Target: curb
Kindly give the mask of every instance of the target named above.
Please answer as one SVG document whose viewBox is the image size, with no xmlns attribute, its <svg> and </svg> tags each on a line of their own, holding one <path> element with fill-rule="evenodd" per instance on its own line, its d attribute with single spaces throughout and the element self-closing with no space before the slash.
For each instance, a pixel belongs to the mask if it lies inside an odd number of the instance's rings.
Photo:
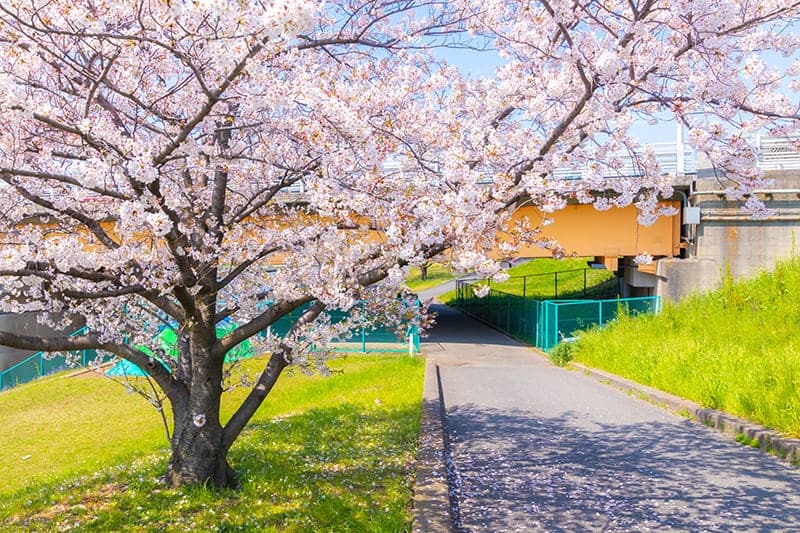
<svg viewBox="0 0 800 533">
<path fill-rule="evenodd" d="M 442 406 L 437 376 L 437 364 L 431 359 L 427 359 L 425 371 L 417 460 L 417 468 L 414 495 L 414 515 L 412 529 L 413 533 L 437 533 L 454 531 L 451 515 L 448 480 L 444 452 L 445 438 L 441 416 Z"/>
<path fill-rule="evenodd" d="M 773 454 L 793 466 L 800 466 L 800 439 L 786 438 L 775 431 L 717 410 L 702 407 L 694 402 L 635 382 L 622 377 L 576 363 L 570 362 L 567 368 L 573 368 L 596 380 L 633 394 L 682 415 L 692 418 L 733 438 L 746 440 L 742 444 L 751 446 Z"/>
</svg>

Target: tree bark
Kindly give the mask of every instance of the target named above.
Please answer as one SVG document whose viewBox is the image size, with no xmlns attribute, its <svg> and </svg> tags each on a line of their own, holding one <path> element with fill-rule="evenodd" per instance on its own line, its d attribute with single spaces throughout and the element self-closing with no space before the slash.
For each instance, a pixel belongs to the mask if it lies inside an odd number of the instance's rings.
<svg viewBox="0 0 800 533">
<path fill-rule="evenodd" d="M 174 418 L 177 424 L 181 425 L 181 431 L 176 431 L 172 440 L 172 451 L 166 474 L 167 484 L 172 487 L 188 485 L 210 484 L 218 488 L 235 488 L 239 479 L 227 460 L 228 448 L 224 446 L 222 439 L 222 429 L 219 423 L 210 423 L 206 421 L 202 427 L 198 427 L 193 416 L 185 411 L 179 415 L 176 411 Z"/>
<path fill-rule="evenodd" d="M 223 432 L 219 417 L 222 390 L 223 370 L 223 359 L 211 356 L 214 338 L 208 332 L 192 333 L 190 344 L 192 351 L 192 371 L 189 384 L 183 397 L 171 398 L 173 413 L 174 430 L 171 445 L 171 454 L 166 475 L 167 484 L 173 487 L 208 483 L 219 488 L 231 488 L 237 486 L 237 475 L 227 462 L 227 453 L 230 446 L 224 443 Z"/>
</svg>

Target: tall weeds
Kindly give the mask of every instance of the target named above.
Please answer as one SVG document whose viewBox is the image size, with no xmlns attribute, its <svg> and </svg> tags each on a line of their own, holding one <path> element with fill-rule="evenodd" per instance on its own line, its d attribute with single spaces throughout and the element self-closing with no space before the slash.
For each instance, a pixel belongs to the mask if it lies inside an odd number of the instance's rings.
<svg viewBox="0 0 800 533">
<path fill-rule="evenodd" d="M 796 437 L 800 437 L 800 258 L 781 263 L 772 273 L 764 273 L 751 280 L 735 281 L 726 269 L 720 289 L 709 294 L 693 296 L 677 305 L 666 304 L 661 315 L 622 316 L 607 328 L 584 333 L 570 352 L 574 360 L 615 373 L 698 402 L 704 406 L 717 409 L 746 418 Z"/>
</svg>

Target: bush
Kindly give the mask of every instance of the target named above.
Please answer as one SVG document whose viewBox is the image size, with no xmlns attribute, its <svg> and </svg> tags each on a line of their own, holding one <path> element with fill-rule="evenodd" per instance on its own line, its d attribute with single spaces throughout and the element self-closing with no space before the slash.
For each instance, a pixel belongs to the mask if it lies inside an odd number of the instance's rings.
<svg viewBox="0 0 800 533">
<path fill-rule="evenodd" d="M 564 366 L 573 359 L 573 352 L 575 347 L 575 343 L 570 341 L 562 341 L 554 347 L 548 352 L 548 357 L 556 366 Z"/>
</svg>

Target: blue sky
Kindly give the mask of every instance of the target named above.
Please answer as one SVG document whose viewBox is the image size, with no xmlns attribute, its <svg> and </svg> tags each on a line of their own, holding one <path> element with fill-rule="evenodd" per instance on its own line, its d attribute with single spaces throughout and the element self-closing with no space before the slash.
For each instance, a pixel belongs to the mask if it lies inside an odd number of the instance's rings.
<svg viewBox="0 0 800 533">
<path fill-rule="evenodd" d="M 438 53 L 449 62 L 457 67 L 464 73 L 474 79 L 482 77 L 492 77 L 495 68 L 504 62 L 494 50 L 479 51 L 464 49 L 439 49 Z M 633 126 L 632 132 L 642 143 L 676 142 L 676 128 L 674 120 L 670 118 L 668 113 L 664 113 L 658 125 L 638 124 Z"/>
<path fill-rule="evenodd" d="M 440 48 L 435 52 L 472 78 L 491 77 L 496 67 L 502 64 L 503 60 L 494 50 L 480 51 L 465 49 L 449 48 Z M 671 118 L 669 112 L 661 113 L 659 124 L 649 125 L 644 123 L 636 124 L 632 127 L 632 134 L 644 143 L 656 143 L 675 142 L 677 137 L 675 121 Z M 776 52 L 766 51 L 760 54 L 767 64 L 782 70 L 788 67 L 800 54 L 795 54 L 788 58 Z M 782 30 L 794 33 L 798 31 L 794 26 L 788 25 Z M 788 88 L 788 83 L 784 83 L 784 87 L 787 94 L 791 94 Z M 797 99 L 796 93 L 792 98 Z"/>
</svg>

